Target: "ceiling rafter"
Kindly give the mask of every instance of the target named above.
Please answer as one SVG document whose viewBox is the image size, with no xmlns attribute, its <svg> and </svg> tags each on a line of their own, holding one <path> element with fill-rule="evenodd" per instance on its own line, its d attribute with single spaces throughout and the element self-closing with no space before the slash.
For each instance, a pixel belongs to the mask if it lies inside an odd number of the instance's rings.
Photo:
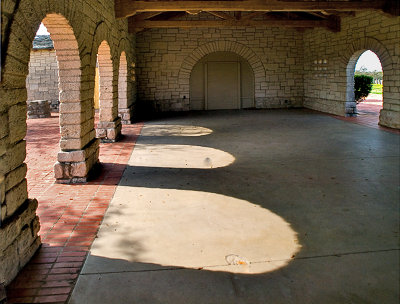
<svg viewBox="0 0 400 304">
<path fill-rule="evenodd" d="M 134 15 L 139 12 L 168 11 L 246 11 L 297 11 L 308 12 L 310 11 L 317 12 L 333 10 L 338 11 L 382 10 L 389 11 L 393 7 L 397 7 L 396 0 L 357 1 L 290 1 L 268 0 L 253 0 L 219 1 L 187 1 L 183 0 L 173 1 L 153 1 L 115 0 L 115 10 L 117 18 L 125 18 Z"/>
<path fill-rule="evenodd" d="M 137 28 L 201 28 L 217 27 L 219 28 L 240 26 L 253 27 L 270 27 L 274 26 L 294 28 L 307 28 L 324 27 L 334 31 L 338 31 L 338 20 L 329 18 L 324 20 L 289 20 L 285 19 L 281 20 L 272 20 L 274 19 L 254 21 L 256 20 L 206 20 L 189 20 L 191 21 L 183 20 L 176 20 L 156 21 L 150 20 L 136 21 L 130 18 L 129 21 L 129 28 L 130 32 L 135 32 Z"/>
<path fill-rule="evenodd" d="M 208 13 L 219 18 L 226 20 L 235 20 L 235 17 L 224 12 L 209 11 L 205 11 Z"/>
</svg>

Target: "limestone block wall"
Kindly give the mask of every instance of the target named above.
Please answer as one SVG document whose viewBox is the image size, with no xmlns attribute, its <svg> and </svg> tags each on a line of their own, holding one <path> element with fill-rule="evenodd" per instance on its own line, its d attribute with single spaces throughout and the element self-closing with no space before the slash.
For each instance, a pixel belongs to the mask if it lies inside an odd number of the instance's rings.
<svg viewBox="0 0 400 304">
<path fill-rule="evenodd" d="M 30 55 L 29 68 L 29 74 L 26 81 L 28 101 L 39 100 L 46 100 L 51 102 L 52 109 L 58 110 L 59 91 L 58 84 L 58 64 L 55 50 L 44 49 L 46 50 L 32 50 Z"/>
<path fill-rule="evenodd" d="M 0 284 L 9 284 L 19 271 L 28 261 L 40 245 L 40 239 L 37 234 L 39 227 L 39 221 L 36 215 L 37 203 L 35 199 L 28 199 L 26 176 L 27 167 L 24 162 L 26 154 L 26 143 L 24 139 L 26 134 L 27 98 L 26 81 L 29 70 L 29 62 L 33 40 L 42 20 L 50 32 L 58 58 L 60 85 L 60 129 L 61 137 L 58 164 L 55 168 L 56 175 L 72 180 L 86 177 L 89 170 L 98 162 L 99 142 L 95 137 L 93 103 L 97 50 L 102 41 L 107 41 L 110 47 L 114 74 L 113 85 L 110 90 L 116 97 L 112 99 L 118 102 L 118 70 L 121 53 L 126 52 L 128 66 L 135 62 L 134 37 L 128 33 L 126 20 L 115 20 L 114 0 L 83 0 L 79 1 L 63 0 L 54 1 L 42 0 L 3 0 L 1 14 L 2 25 L 1 32 L 1 45 L 0 118 Z"/>
<path fill-rule="evenodd" d="M 342 17 L 342 32 L 333 33 L 323 29 L 317 29 L 306 31 L 304 35 L 304 105 L 309 108 L 339 115 L 349 114 L 354 103 L 352 99 L 352 86 L 348 85 L 352 78 L 356 61 L 363 52 L 369 49 L 377 54 L 381 62 L 384 75 L 383 109 L 380 118 L 380 124 L 391 127 L 400 128 L 400 22 L 400 17 L 394 17 L 381 12 L 367 12 L 357 13 L 356 17 Z"/>
<path fill-rule="evenodd" d="M 198 60 L 210 53 L 218 51 L 229 51 L 239 54 L 247 60 L 255 73 L 255 99 L 257 107 L 262 108 L 301 106 L 303 101 L 303 33 L 294 29 L 272 28 L 208 28 L 206 29 L 154 29 L 138 33 L 136 37 L 137 65 L 137 91 L 140 102 L 151 104 L 160 111 L 188 110 L 190 101 L 189 90 L 189 80 L 191 70 Z"/>
</svg>

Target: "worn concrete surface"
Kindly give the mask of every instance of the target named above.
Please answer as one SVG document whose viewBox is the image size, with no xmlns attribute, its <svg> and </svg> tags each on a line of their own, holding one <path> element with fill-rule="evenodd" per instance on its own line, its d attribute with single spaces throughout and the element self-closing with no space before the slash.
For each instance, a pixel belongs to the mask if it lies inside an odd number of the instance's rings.
<svg viewBox="0 0 400 304">
<path fill-rule="evenodd" d="M 70 303 L 399 303 L 399 135 L 348 123 L 304 110 L 274 111 L 232 111 L 200 113 L 150 122 L 145 125 L 119 186 L 72 295 Z"/>
</svg>

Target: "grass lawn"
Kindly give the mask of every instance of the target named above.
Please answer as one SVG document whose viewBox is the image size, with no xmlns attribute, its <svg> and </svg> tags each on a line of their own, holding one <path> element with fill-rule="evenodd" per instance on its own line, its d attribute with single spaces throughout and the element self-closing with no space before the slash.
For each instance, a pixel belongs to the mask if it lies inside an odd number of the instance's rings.
<svg viewBox="0 0 400 304">
<path fill-rule="evenodd" d="M 372 85 L 372 89 L 370 93 L 371 94 L 377 94 L 382 95 L 383 85 L 379 84 L 374 84 Z"/>
</svg>

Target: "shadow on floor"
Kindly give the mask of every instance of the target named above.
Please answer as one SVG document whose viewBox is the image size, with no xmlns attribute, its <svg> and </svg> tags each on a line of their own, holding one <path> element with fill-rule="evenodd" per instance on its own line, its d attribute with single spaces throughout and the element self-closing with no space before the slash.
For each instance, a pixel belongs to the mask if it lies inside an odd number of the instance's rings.
<svg viewBox="0 0 400 304">
<path fill-rule="evenodd" d="M 321 115 L 297 110 L 293 111 L 233 111 L 189 114 L 184 117 L 163 119 L 146 125 L 125 171 L 104 222 L 76 286 L 70 303 L 365 303 L 397 303 L 399 294 L 398 198 L 399 136 L 343 122 Z M 227 264 L 199 264 L 192 270 L 183 259 L 196 260 L 201 251 L 188 249 L 194 240 L 193 233 L 211 227 L 217 236 L 222 231 L 229 235 L 229 223 L 241 242 L 254 237 L 260 224 L 256 217 L 267 212 L 271 215 L 264 222 L 267 239 L 281 232 L 283 227 L 291 230 L 299 247 L 278 267 L 264 268 L 280 261 L 275 259 L 249 260 L 250 269 L 257 270 L 252 274 L 246 274 L 246 268 L 235 274 Z M 198 136 L 179 136 L 179 132 L 165 132 L 170 127 L 177 131 L 177 126 L 212 130 Z M 222 201 L 228 201 L 231 205 L 238 200 L 245 205 L 240 216 L 230 209 L 216 206 Z M 241 248 L 251 250 L 264 240 L 256 238 Z M 220 156 L 220 166 L 206 168 Z M 225 248 L 233 248 L 235 241 L 229 238 Z M 269 249 L 280 247 L 272 245 L 265 248 L 265 257 L 270 254 Z M 209 248 L 217 248 L 223 238 L 218 242 L 208 244 Z M 254 214 L 245 212 L 247 208 L 258 208 Z M 161 126 L 161 133 L 157 134 L 155 126 Z M 148 262 L 162 259 L 163 263 Z"/>
</svg>

